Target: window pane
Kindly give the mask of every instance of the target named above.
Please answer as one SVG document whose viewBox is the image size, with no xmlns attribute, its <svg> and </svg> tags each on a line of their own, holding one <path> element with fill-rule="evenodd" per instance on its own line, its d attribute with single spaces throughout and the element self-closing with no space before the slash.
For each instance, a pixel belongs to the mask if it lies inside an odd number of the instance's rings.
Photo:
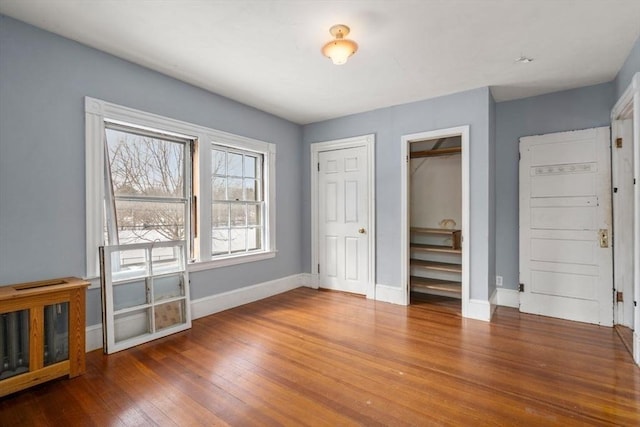
<svg viewBox="0 0 640 427">
<path fill-rule="evenodd" d="M 183 252 L 185 247 L 181 246 L 154 246 L 151 250 L 151 257 L 153 274 L 155 275 L 181 271 L 184 270 L 183 262 L 185 258 Z"/>
<path fill-rule="evenodd" d="M 224 151 L 216 150 L 212 150 L 212 158 L 211 171 L 213 175 L 226 175 L 226 154 Z"/>
<path fill-rule="evenodd" d="M 165 299 L 183 296 L 185 287 L 183 281 L 185 277 L 181 274 L 174 275 L 158 277 L 153 278 L 154 293 L 154 303 Z"/>
<path fill-rule="evenodd" d="M 141 278 L 149 274 L 149 267 L 145 249 L 125 249 L 115 251 L 111 254 L 112 280 L 127 280 L 135 278 Z"/>
<path fill-rule="evenodd" d="M 212 230 L 212 255 L 229 254 L 229 232 L 228 228 L 223 230 Z"/>
<path fill-rule="evenodd" d="M 229 203 L 222 203 L 218 202 L 213 204 L 212 209 L 212 227 L 218 228 L 219 227 L 229 227 Z"/>
<path fill-rule="evenodd" d="M 257 160 L 256 157 L 249 155 L 245 155 L 244 162 L 244 176 L 247 177 L 252 178 L 256 178 L 257 176 L 257 172 L 256 168 L 257 164 Z"/>
<path fill-rule="evenodd" d="M 167 328 L 185 323 L 184 306 L 185 301 L 179 300 L 158 305 L 154 307 L 155 330 L 159 331 Z"/>
<path fill-rule="evenodd" d="M 244 252 L 246 249 L 246 240 L 247 230 L 243 228 L 244 229 L 231 229 L 231 253 L 238 252 Z"/>
<path fill-rule="evenodd" d="M 231 204 L 231 226 L 246 226 L 246 215 L 245 210 L 246 208 L 244 204 Z"/>
<path fill-rule="evenodd" d="M 152 196 L 159 197 L 184 197 L 184 163 L 185 143 L 168 141 L 148 136 L 143 136 L 112 129 L 106 129 L 107 146 L 114 194 L 119 195 Z"/>
<path fill-rule="evenodd" d="M 247 224 L 250 225 L 261 225 L 261 205 L 255 204 L 248 204 L 247 207 Z"/>
<path fill-rule="evenodd" d="M 226 193 L 226 187 L 227 179 L 220 177 L 212 177 L 212 200 L 227 200 Z"/>
<path fill-rule="evenodd" d="M 147 308 L 115 315 L 114 318 L 114 339 L 116 343 L 132 338 L 146 335 L 151 333 L 151 322 L 150 324 L 151 314 L 150 309 Z"/>
<path fill-rule="evenodd" d="M 254 179 L 244 179 L 245 193 L 245 200 L 254 201 L 260 200 L 259 181 Z"/>
<path fill-rule="evenodd" d="M 243 177 L 243 165 L 242 160 L 243 156 L 240 154 L 232 153 L 228 153 L 228 176 L 234 176 Z"/>
<path fill-rule="evenodd" d="M 247 230 L 247 248 L 249 251 L 254 250 L 262 249 L 262 228 L 251 228 Z"/>
<path fill-rule="evenodd" d="M 154 241 L 184 240 L 185 224 L 185 205 L 181 203 L 164 203 L 156 202 L 124 201 L 116 200 L 116 210 L 119 241 L 120 245 Z"/>
<path fill-rule="evenodd" d="M 149 303 L 148 298 L 147 285 L 144 279 L 133 282 L 127 282 L 120 284 L 113 284 L 113 302 L 115 311 L 136 306 L 143 305 Z"/>
<path fill-rule="evenodd" d="M 237 200 L 235 201 L 243 200 L 243 180 L 239 178 L 228 178 L 228 200 Z"/>
</svg>

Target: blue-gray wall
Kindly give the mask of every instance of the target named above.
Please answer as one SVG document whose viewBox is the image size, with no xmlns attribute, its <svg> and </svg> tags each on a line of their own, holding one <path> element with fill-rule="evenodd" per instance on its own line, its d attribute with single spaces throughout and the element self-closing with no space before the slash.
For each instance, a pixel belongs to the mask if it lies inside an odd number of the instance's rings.
<svg viewBox="0 0 640 427">
<path fill-rule="evenodd" d="M 590 128 L 610 125 L 610 115 L 612 107 L 629 85 L 634 74 L 640 71 L 640 37 L 634 45 L 615 80 L 607 83 L 517 100 L 498 103 L 496 107 L 496 249 L 496 274 L 504 276 L 504 288 L 517 289 L 519 271 L 518 252 L 519 248 L 518 171 L 518 152 L 519 138 L 525 136 Z"/>
<path fill-rule="evenodd" d="M 488 300 L 490 265 L 495 250 L 490 232 L 492 223 L 490 201 L 492 191 L 490 134 L 491 96 L 487 87 L 452 95 L 386 108 L 307 125 L 303 129 L 303 226 L 305 231 L 303 237 L 303 267 L 306 272 L 311 272 L 310 175 L 310 143 L 326 141 L 367 134 L 375 133 L 376 181 L 376 283 L 400 288 L 401 262 L 400 226 L 401 150 L 400 140 L 403 135 L 470 124 L 471 224 L 471 299 Z"/>
<path fill-rule="evenodd" d="M 519 199 L 518 156 L 519 138 L 525 136 L 590 128 L 610 125 L 610 113 L 615 100 L 614 82 L 506 102 L 496 103 L 496 242 L 496 274 L 503 276 L 504 288 L 517 289 L 519 270 Z"/>
<path fill-rule="evenodd" d="M 618 74 L 615 80 L 616 100 L 621 97 L 621 96 L 630 84 L 635 73 L 640 72 L 640 36 L 636 41 L 626 60 Z"/>
<path fill-rule="evenodd" d="M 301 156 L 301 127 L 295 124 L 184 83 L 10 18 L 0 15 L 0 284 L 4 284 L 73 275 L 85 276 L 85 152 L 84 97 L 88 96 L 204 126 L 270 142 L 277 144 L 277 257 L 269 260 L 191 274 L 193 299 L 301 272 L 301 173 L 299 162 Z M 89 325 L 100 323 L 99 291 L 89 292 L 87 315 Z"/>
</svg>

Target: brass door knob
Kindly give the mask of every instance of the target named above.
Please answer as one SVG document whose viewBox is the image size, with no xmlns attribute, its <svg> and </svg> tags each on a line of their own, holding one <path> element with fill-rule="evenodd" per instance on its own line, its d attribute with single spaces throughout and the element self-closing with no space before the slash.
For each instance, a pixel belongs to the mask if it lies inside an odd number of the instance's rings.
<svg viewBox="0 0 640 427">
<path fill-rule="evenodd" d="M 365 234 L 366 232 L 365 228 L 361 228 L 357 231 L 361 234 Z"/>
</svg>

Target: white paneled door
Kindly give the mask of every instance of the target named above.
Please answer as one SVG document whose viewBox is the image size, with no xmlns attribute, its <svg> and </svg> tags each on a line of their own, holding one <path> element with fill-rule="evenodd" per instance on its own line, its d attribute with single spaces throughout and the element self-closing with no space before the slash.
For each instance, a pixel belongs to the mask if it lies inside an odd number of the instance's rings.
<svg viewBox="0 0 640 427">
<path fill-rule="evenodd" d="M 368 180 L 367 151 L 365 146 L 318 152 L 318 215 L 319 263 L 318 270 L 320 287 L 360 294 L 366 294 L 369 268 L 368 264 L 369 256 L 368 240 L 367 235 L 369 231 L 367 178 Z"/>
<path fill-rule="evenodd" d="M 520 311 L 578 321 L 611 326 L 613 321 L 611 214 L 609 127 L 520 138 L 520 278 L 521 286 Z"/>
</svg>

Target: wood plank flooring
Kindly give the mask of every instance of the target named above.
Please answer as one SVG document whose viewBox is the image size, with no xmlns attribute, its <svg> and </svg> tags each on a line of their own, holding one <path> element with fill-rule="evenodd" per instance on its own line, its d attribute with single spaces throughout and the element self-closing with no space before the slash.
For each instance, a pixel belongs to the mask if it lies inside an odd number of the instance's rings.
<svg viewBox="0 0 640 427">
<path fill-rule="evenodd" d="M 335 426 L 342 425 L 454 425 L 529 426 L 640 425 L 640 372 L 613 329 L 523 314 L 514 309 L 498 307 L 492 324 L 460 318 L 459 301 L 435 298 L 428 301 L 414 300 L 410 307 L 395 306 L 335 292 L 325 292 L 303 288 L 194 321 L 194 329 L 106 357 L 98 350 L 87 355 L 87 374 L 76 378 L 56 380 L 0 399 L 0 426 L 34 426 L 231 425 L 238 426 L 283 425 Z"/>
</svg>

